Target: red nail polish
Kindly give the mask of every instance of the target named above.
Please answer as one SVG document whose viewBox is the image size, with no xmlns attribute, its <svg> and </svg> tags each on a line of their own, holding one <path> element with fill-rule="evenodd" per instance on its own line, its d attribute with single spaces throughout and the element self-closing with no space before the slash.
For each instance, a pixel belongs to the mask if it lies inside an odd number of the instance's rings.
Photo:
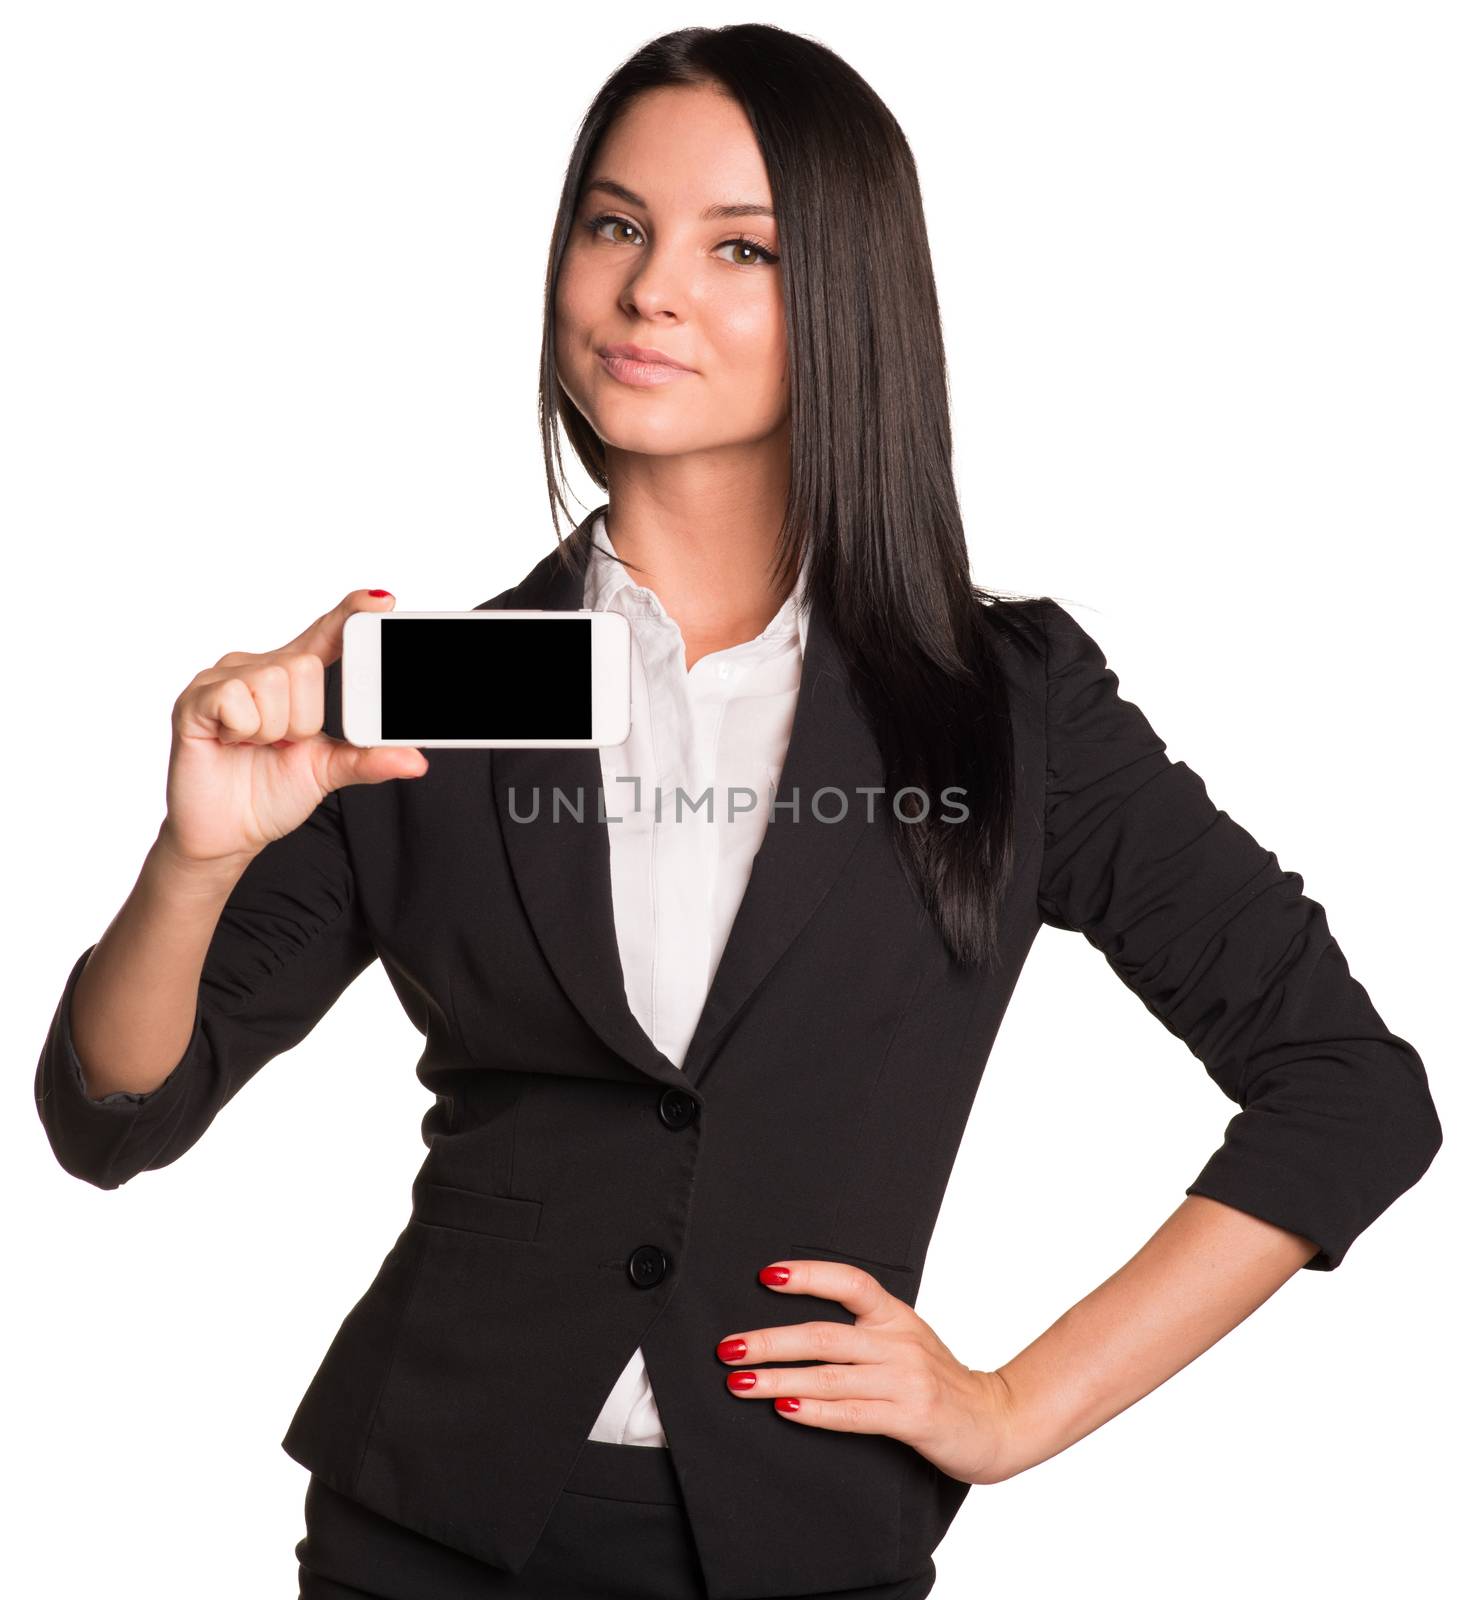
<svg viewBox="0 0 1470 1600">
<path fill-rule="evenodd" d="M 798 1411 L 801 1403 L 799 1399 L 794 1397 L 779 1397 L 775 1403 L 777 1409 L 787 1413 L 794 1413 Z"/>
<path fill-rule="evenodd" d="M 727 1379 L 728 1386 L 733 1390 L 747 1391 L 753 1388 L 757 1381 L 757 1373 L 746 1371 L 731 1373 Z"/>
<path fill-rule="evenodd" d="M 391 597 L 391 592 L 385 589 L 376 589 L 370 589 L 369 593 L 374 597 Z"/>
<path fill-rule="evenodd" d="M 769 1285 L 783 1285 L 790 1279 L 791 1273 L 789 1268 L 782 1266 L 771 1266 L 762 1269 L 759 1274 L 760 1282 Z"/>
<path fill-rule="evenodd" d="M 717 1355 L 719 1359 L 726 1361 L 738 1361 L 745 1357 L 747 1348 L 745 1340 L 736 1338 L 723 1341 L 717 1346 Z"/>
</svg>

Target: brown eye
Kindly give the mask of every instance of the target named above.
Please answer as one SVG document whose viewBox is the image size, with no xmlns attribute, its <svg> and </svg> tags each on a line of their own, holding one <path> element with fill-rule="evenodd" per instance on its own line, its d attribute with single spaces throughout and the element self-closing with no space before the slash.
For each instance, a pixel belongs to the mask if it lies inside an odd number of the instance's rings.
<svg viewBox="0 0 1470 1600">
<path fill-rule="evenodd" d="M 733 264 L 745 266 L 774 265 L 780 258 L 752 239 L 742 237 L 726 241 L 717 248 L 722 249 L 733 248 L 736 252 Z"/>
<path fill-rule="evenodd" d="M 637 234 L 641 240 L 641 231 L 632 223 L 626 219 L 615 214 L 602 214 L 587 220 L 584 224 L 595 237 L 609 237 L 601 232 L 605 225 L 611 223 L 616 224 L 620 229 Z M 614 238 L 609 242 L 630 242 L 622 238 Z"/>
</svg>

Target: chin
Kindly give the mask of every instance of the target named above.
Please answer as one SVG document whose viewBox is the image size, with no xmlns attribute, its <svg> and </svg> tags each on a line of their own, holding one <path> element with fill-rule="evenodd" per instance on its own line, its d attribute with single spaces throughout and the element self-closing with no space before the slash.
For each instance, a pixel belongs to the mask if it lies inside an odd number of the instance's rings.
<svg viewBox="0 0 1470 1600">
<path fill-rule="evenodd" d="M 689 427 L 687 417 L 654 418 L 650 416 L 635 418 L 608 414 L 614 408 L 600 407 L 590 418 L 594 429 L 606 446 L 632 454 L 676 456 L 710 446 L 711 441 Z"/>
</svg>

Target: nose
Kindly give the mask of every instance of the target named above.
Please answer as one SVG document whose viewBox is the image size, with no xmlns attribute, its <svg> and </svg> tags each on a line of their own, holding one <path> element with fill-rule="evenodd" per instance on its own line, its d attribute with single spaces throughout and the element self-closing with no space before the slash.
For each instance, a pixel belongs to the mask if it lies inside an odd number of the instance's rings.
<svg viewBox="0 0 1470 1600">
<path fill-rule="evenodd" d="M 626 285 L 623 298 L 624 309 L 637 316 L 651 320 L 682 317 L 689 303 L 689 288 L 686 275 L 674 261 L 668 249 L 650 245 L 642 254 Z"/>
</svg>

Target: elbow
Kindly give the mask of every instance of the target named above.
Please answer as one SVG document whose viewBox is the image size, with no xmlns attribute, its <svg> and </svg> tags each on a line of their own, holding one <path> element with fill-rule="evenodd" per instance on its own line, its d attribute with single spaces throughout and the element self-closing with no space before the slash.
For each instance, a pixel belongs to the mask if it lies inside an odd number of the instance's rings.
<svg viewBox="0 0 1470 1600">
<path fill-rule="evenodd" d="M 1443 1144 L 1443 1130 L 1422 1057 L 1407 1041 L 1390 1034 L 1392 1073 L 1386 1072 L 1380 1078 L 1376 1121 L 1380 1138 L 1405 1190 L 1424 1176 Z"/>
<path fill-rule="evenodd" d="M 1201 1193 L 1253 1213 L 1319 1245 L 1318 1254 L 1305 1264 L 1318 1271 L 1335 1269 L 1354 1240 L 1425 1175 L 1444 1141 L 1440 1119 L 1417 1053 L 1396 1039 L 1391 1050 L 1318 1051 L 1295 1056 L 1258 1077 L 1241 1111 L 1227 1126 L 1226 1138 L 1187 1193 Z"/>
<path fill-rule="evenodd" d="M 131 1174 L 119 1176 L 112 1169 L 109 1163 L 98 1164 L 86 1159 L 80 1159 L 65 1152 L 52 1141 L 52 1148 L 58 1164 L 67 1175 L 102 1190 L 116 1190 Z"/>
<path fill-rule="evenodd" d="M 1411 1113 L 1412 1143 L 1417 1152 L 1417 1172 L 1413 1181 L 1417 1182 L 1427 1171 L 1443 1145 L 1443 1128 L 1433 1099 L 1426 1085 Z"/>
<path fill-rule="evenodd" d="M 68 1079 L 68 1071 L 76 1073 L 75 1064 L 49 1044 L 38 1066 L 33 1089 L 38 1119 L 57 1165 L 70 1176 L 101 1189 L 115 1189 L 132 1174 L 121 1167 L 119 1159 L 128 1145 L 132 1118 L 119 1105 L 107 1106 L 85 1097 L 79 1074 Z"/>
<path fill-rule="evenodd" d="M 115 1142 L 78 1125 L 61 1111 L 45 1082 L 37 1082 L 36 1103 L 41 1125 L 56 1163 L 68 1175 L 100 1189 L 116 1189 L 124 1179 L 116 1174 L 114 1158 L 117 1152 Z"/>
<path fill-rule="evenodd" d="M 1346 1178 L 1355 1177 L 1359 1183 L 1360 1227 L 1369 1223 L 1419 1183 L 1429 1169 L 1443 1144 L 1443 1131 L 1438 1112 L 1425 1080 L 1381 1096 L 1372 1124 L 1362 1127 L 1358 1138 L 1345 1150 Z"/>
<path fill-rule="evenodd" d="M 1443 1129 L 1420 1057 L 1408 1046 L 1395 1053 L 1396 1062 L 1407 1062 L 1409 1070 L 1382 1077 L 1375 1092 L 1356 1108 L 1357 1137 L 1349 1145 L 1356 1150 L 1358 1163 L 1377 1191 L 1374 1200 L 1379 1211 L 1420 1181 L 1443 1145 Z"/>
<path fill-rule="evenodd" d="M 115 1189 L 143 1171 L 161 1167 L 176 1159 L 195 1141 L 226 1093 L 206 1028 L 197 1017 L 194 1033 L 182 1058 L 159 1086 L 145 1093 L 122 1091 L 92 1096 L 72 1035 L 70 1005 L 76 982 L 90 950 L 75 962 L 52 1018 L 35 1070 L 34 1096 L 39 1119 L 57 1164 L 69 1175 L 105 1191 Z"/>
<path fill-rule="evenodd" d="M 99 1189 L 114 1190 L 147 1167 L 163 1164 L 169 1158 L 168 1141 L 179 1108 L 178 1095 L 148 1097 L 119 1095 L 97 1100 L 88 1095 L 80 1064 L 64 1033 L 53 1030 L 39 1061 L 34 1081 L 34 1096 L 38 1117 L 54 1158 L 64 1172 Z"/>
</svg>

